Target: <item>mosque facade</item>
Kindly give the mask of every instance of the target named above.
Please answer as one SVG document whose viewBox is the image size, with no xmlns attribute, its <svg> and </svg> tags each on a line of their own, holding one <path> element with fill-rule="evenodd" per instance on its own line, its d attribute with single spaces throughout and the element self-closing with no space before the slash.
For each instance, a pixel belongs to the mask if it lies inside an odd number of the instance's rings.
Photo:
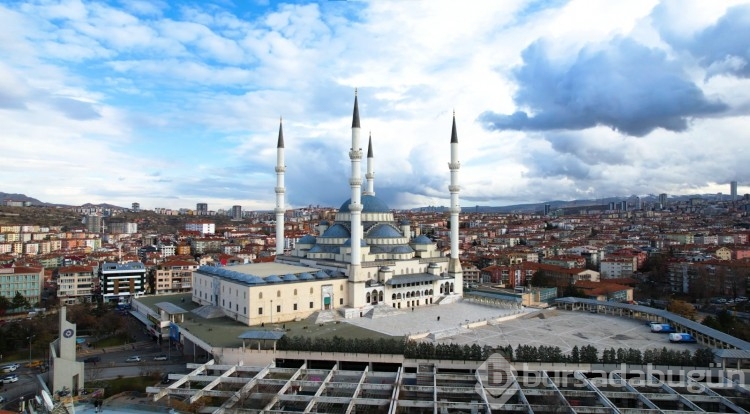
<svg viewBox="0 0 750 414">
<path fill-rule="evenodd" d="M 309 234 L 299 239 L 292 250 L 284 252 L 285 162 L 283 128 L 280 121 L 277 149 L 276 176 L 276 256 L 274 262 L 222 267 L 201 266 L 194 274 L 192 301 L 246 324 L 277 323 L 305 318 L 316 312 L 334 312 L 343 317 L 367 317 L 385 307 L 403 310 L 453 301 L 462 296 L 463 278 L 458 251 L 458 217 L 460 213 L 458 175 L 460 167 L 456 126 L 454 113 L 451 135 L 450 186 L 450 256 L 445 256 L 429 238 L 423 235 L 414 237 L 409 221 L 404 219 L 397 222 L 390 208 L 374 194 L 374 160 L 371 136 L 368 142 L 365 181 L 362 189 L 361 163 L 363 152 L 361 148 L 358 98 L 355 91 L 350 152 L 351 172 L 350 181 L 351 197 L 340 206 L 333 222 L 321 221 L 317 227 L 317 235 Z"/>
</svg>

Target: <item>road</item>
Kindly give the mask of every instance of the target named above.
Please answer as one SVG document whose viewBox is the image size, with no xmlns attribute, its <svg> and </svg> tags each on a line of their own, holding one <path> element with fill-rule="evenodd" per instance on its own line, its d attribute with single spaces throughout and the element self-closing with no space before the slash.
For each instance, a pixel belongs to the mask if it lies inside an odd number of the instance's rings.
<svg viewBox="0 0 750 414">
<path fill-rule="evenodd" d="M 101 361 L 97 363 L 86 363 L 84 373 L 86 381 L 113 379 L 120 377 L 134 377 L 156 372 L 162 373 L 187 373 L 191 370 L 186 368 L 187 360 L 181 355 L 170 355 L 169 361 L 154 361 L 153 357 L 163 354 L 167 354 L 166 345 L 163 349 L 154 343 L 139 343 L 135 349 L 111 350 L 104 352 L 91 352 L 80 354 L 77 359 L 82 362 L 84 358 L 94 355 L 100 357 Z M 39 370 L 25 367 L 26 361 L 18 361 L 22 366 L 14 372 L 18 375 L 19 379 L 16 383 L 3 384 L 0 390 L 0 395 L 5 398 L 5 402 L 0 403 L 0 409 L 13 410 L 18 410 L 21 397 L 25 400 L 36 397 L 41 390 L 36 376 L 41 375 L 44 381 L 49 383 L 49 372 L 40 373 Z M 127 358 L 136 354 L 142 358 L 141 362 L 137 363 L 126 362 Z M 0 377 L 7 375 L 3 373 Z"/>
</svg>

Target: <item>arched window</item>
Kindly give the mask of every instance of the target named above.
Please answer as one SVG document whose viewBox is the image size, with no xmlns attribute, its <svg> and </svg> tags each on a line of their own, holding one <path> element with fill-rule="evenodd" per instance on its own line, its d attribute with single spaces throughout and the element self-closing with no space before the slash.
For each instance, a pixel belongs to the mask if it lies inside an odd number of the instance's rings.
<svg viewBox="0 0 750 414">
<path fill-rule="evenodd" d="M 454 291 L 454 284 L 452 283 L 450 283 L 450 292 L 453 293 Z"/>
<path fill-rule="evenodd" d="M 294 295 L 296 296 L 298 294 L 297 289 L 294 289 Z"/>
<path fill-rule="evenodd" d="M 263 292 L 259 292 L 259 299 L 263 299 Z"/>
<path fill-rule="evenodd" d="M 277 290 L 277 297 L 281 297 L 281 293 L 280 290 Z"/>
<path fill-rule="evenodd" d="M 380 291 L 378 297 L 379 297 L 379 301 L 381 301 L 382 303 L 383 299 L 384 293 L 383 291 Z"/>
<path fill-rule="evenodd" d="M 313 287 L 310 287 L 310 294 L 313 294 Z"/>
<path fill-rule="evenodd" d="M 392 300 L 396 300 L 396 294 L 394 294 L 396 293 L 392 294 Z"/>
<path fill-rule="evenodd" d="M 441 283 L 440 288 L 440 294 L 444 293 L 443 292 L 443 286 Z"/>
<path fill-rule="evenodd" d="M 371 297 L 369 291 L 366 295 L 366 302 L 370 303 L 369 302 L 371 301 Z"/>
</svg>

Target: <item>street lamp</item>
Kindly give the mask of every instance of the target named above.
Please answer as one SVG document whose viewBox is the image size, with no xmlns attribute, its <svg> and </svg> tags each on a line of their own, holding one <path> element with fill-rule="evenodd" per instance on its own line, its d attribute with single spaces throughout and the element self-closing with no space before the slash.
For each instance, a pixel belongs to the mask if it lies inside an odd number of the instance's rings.
<svg viewBox="0 0 750 414">
<path fill-rule="evenodd" d="M 35 338 L 35 335 L 32 335 L 27 338 L 27 339 L 29 342 L 29 362 L 31 362 L 32 356 L 32 349 L 31 345 L 32 343 L 32 339 Z"/>
</svg>

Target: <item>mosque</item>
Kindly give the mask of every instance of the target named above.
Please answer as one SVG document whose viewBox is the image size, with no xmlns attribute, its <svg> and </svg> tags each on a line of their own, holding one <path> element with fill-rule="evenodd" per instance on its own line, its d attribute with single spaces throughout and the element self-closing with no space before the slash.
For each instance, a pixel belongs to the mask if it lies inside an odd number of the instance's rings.
<svg viewBox="0 0 750 414">
<path fill-rule="evenodd" d="M 318 236 L 310 234 L 301 238 L 290 252 L 284 252 L 285 164 L 283 127 L 280 121 L 277 148 L 277 160 L 275 169 L 277 177 L 275 211 L 276 221 L 276 256 L 274 262 L 219 267 L 203 266 L 194 272 L 192 300 L 203 306 L 204 315 L 228 316 L 244 324 L 278 323 L 302 319 L 316 312 L 336 313 L 345 318 L 374 317 L 386 309 L 406 309 L 451 302 L 462 296 L 463 279 L 458 250 L 458 216 L 460 212 L 458 174 L 460 168 L 455 113 L 453 119 L 450 144 L 450 257 L 444 256 L 430 239 L 423 235 L 413 238 L 409 220 L 397 222 L 388 206 L 374 195 L 374 161 L 371 136 L 368 143 L 365 188 L 362 192 L 360 122 L 357 94 L 355 90 L 350 152 L 351 168 L 350 184 L 352 196 L 341 205 L 332 223 L 324 221 L 318 224 Z"/>
</svg>

